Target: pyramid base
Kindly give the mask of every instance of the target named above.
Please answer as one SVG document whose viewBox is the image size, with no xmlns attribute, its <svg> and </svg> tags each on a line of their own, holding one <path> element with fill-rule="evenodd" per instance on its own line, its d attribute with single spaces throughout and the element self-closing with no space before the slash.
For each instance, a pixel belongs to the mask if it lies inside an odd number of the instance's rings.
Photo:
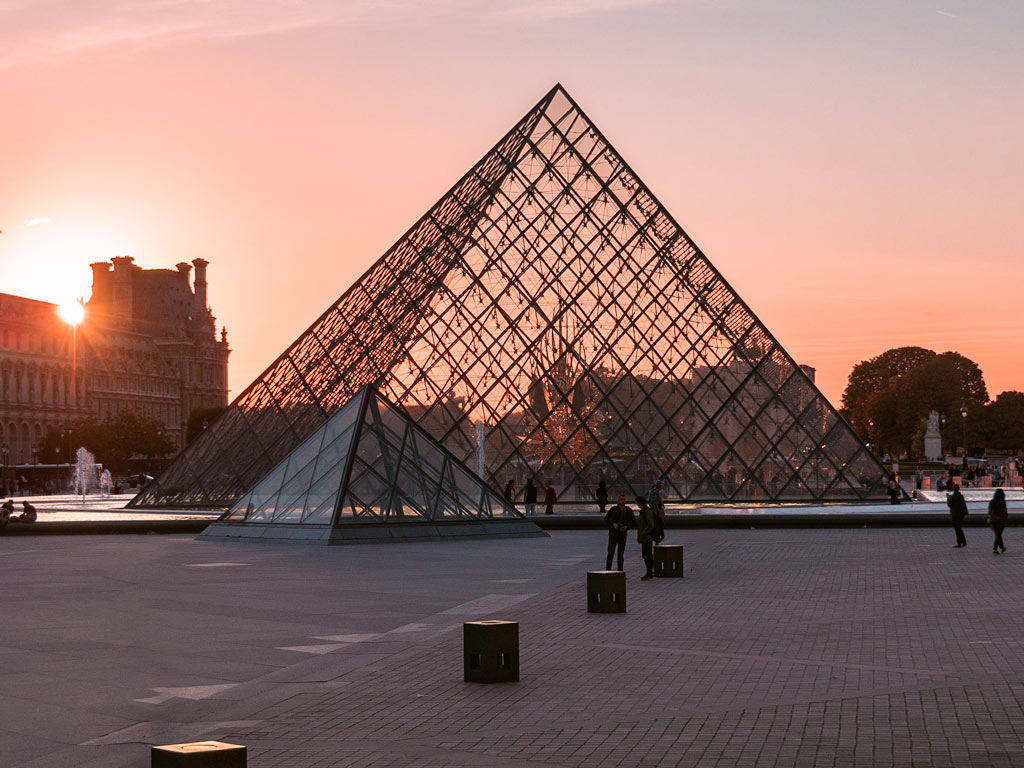
<svg viewBox="0 0 1024 768">
<path fill-rule="evenodd" d="M 340 545 L 348 544 L 458 540 L 471 538 L 476 539 L 542 537 L 549 536 L 532 522 L 525 520 L 490 520 L 486 521 L 460 521 L 429 523 L 387 523 L 343 524 L 336 527 L 326 526 L 309 526 L 243 524 L 218 521 L 210 524 L 198 538 L 258 542 L 287 542 L 305 544 Z"/>
</svg>

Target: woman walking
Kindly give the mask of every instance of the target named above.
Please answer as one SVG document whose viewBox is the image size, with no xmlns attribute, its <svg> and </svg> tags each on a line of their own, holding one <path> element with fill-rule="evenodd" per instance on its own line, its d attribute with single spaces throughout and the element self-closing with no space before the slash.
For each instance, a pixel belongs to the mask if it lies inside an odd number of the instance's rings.
<svg viewBox="0 0 1024 768">
<path fill-rule="evenodd" d="M 1002 539 L 1002 535 L 1008 516 L 1008 512 L 1005 498 L 1005 494 L 1002 488 L 997 488 L 994 493 L 993 497 L 989 503 L 988 511 L 990 523 L 994 533 L 993 553 L 998 554 L 1001 552 L 1005 553 L 1006 549 Z"/>
</svg>

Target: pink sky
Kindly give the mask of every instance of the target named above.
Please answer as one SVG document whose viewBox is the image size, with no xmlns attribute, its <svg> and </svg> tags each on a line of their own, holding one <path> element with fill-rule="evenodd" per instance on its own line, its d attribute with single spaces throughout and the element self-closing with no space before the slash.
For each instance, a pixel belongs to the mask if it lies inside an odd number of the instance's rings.
<svg viewBox="0 0 1024 768">
<path fill-rule="evenodd" d="M 392 0 L 296 0 L 185 2 L 0 0 L 0 291 L 53 301 L 89 294 L 89 262 L 127 253 L 151 269 L 202 256 L 210 261 L 210 302 L 233 347 L 231 386 L 236 395 L 368 267 L 558 80 L 562 83 L 795 359 L 818 368 L 819 386 L 837 406 L 852 364 L 897 345 L 959 351 L 981 365 L 991 394 L 1024 387 L 1020 222 L 1024 204 L 1023 3 L 983 0 L 930 3 L 743 0 Z"/>
</svg>

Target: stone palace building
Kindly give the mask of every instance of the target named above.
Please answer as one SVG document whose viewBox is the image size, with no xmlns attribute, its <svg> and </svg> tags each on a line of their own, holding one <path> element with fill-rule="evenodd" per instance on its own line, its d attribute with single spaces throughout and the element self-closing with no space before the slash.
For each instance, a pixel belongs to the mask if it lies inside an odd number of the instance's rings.
<svg viewBox="0 0 1024 768">
<path fill-rule="evenodd" d="M 92 297 L 85 304 L 85 318 L 75 329 L 59 317 L 55 304 L 0 293 L 0 446 L 4 466 L 66 462 L 74 446 L 63 437 L 64 455 L 41 456 L 41 445 L 48 431 L 68 435 L 77 421 L 88 418 L 98 421 L 125 409 L 158 419 L 175 450 L 184 446 L 186 421 L 194 408 L 227 405 L 227 371 L 229 351 L 225 328 L 217 335 L 215 320 L 207 304 L 206 260 L 177 264 L 175 269 L 141 269 L 130 256 L 117 256 L 109 262 L 93 263 Z"/>
</svg>

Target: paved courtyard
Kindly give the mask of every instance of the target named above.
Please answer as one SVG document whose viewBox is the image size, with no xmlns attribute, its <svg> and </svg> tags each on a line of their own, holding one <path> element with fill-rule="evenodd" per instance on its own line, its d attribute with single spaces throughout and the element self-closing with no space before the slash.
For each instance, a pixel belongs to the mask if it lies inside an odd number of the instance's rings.
<svg viewBox="0 0 1024 768">
<path fill-rule="evenodd" d="M 586 570 L 603 567 L 603 532 L 555 531 L 551 538 L 324 548 L 197 541 L 188 536 L 0 537 L 0 766 L 148 766 L 148 744 L 216 738 L 247 744 L 255 768 L 339 766 L 871 766 L 1024 766 L 1024 534 L 1009 528 L 1007 555 L 992 556 L 988 530 L 968 529 L 969 547 L 954 551 L 950 530 L 898 529 L 669 531 L 672 541 L 686 545 L 686 578 L 640 582 L 639 547 L 630 542 L 627 615 L 588 615 L 583 587 Z M 476 686 L 462 682 L 461 622 L 486 616 L 521 622 L 522 682 Z"/>
</svg>

